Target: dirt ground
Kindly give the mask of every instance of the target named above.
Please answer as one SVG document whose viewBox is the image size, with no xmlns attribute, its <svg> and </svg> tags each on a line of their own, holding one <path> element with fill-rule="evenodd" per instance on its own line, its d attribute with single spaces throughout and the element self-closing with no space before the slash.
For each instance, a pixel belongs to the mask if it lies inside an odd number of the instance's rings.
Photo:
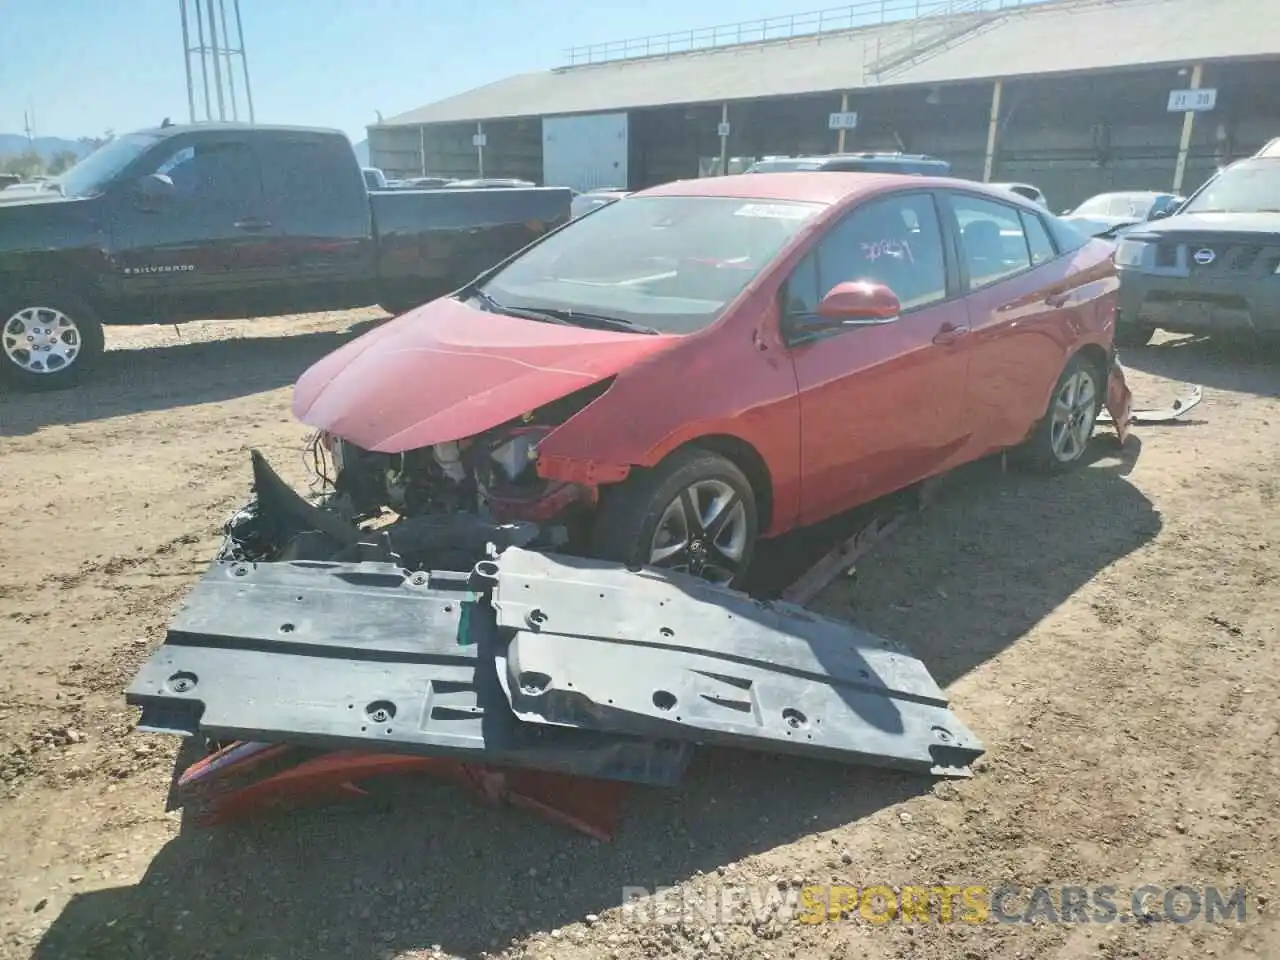
<svg viewBox="0 0 1280 960">
<path fill-rule="evenodd" d="M 377 319 L 377 311 L 111 332 L 106 368 L 78 393 L 0 396 L 0 480 L 6 495 L 0 533 L 0 958 L 386 958 L 493 955 L 571 960 L 602 957 L 853 958 L 1128 958 L 1279 957 L 1280 801 L 1280 360 L 1193 340 L 1170 340 L 1124 356 L 1139 403 L 1167 402 L 1187 381 L 1204 384 L 1207 399 L 1181 426 L 1141 427 L 1123 455 L 1103 430 L 1091 466 L 1051 482 L 980 464 L 945 483 L 937 506 L 880 547 L 857 575 L 831 586 L 814 606 L 913 645 L 951 695 L 955 709 L 989 747 L 972 780 L 938 785 L 904 774 L 704 750 L 680 790 L 636 792 L 617 840 L 601 845 L 512 812 L 482 809 L 444 784 L 401 784 L 376 811 L 314 811 L 240 829 L 179 831 L 179 817 L 162 812 L 176 741 L 135 734 L 121 693 L 216 546 L 218 526 L 248 493 L 249 448 L 260 447 L 293 483 L 306 479 L 288 385 L 310 363 Z M 619 910 L 623 888 L 677 885 L 703 898 L 726 886 L 757 892 L 835 883 L 857 885 L 1112 885 L 1124 893 L 1143 884 L 1248 887 L 1246 920 L 1215 923 L 875 923 L 863 917 L 808 926 L 778 911 L 662 923 Z"/>
</svg>

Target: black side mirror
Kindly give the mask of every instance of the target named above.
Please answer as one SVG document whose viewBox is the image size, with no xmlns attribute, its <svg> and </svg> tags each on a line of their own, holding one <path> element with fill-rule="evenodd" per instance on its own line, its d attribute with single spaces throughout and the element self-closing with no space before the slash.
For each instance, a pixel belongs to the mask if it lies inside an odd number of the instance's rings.
<svg viewBox="0 0 1280 960">
<path fill-rule="evenodd" d="M 1157 210 L 1151 213 L 1149 220 L 1158 220 L 1170 217 L 1174 210 L 1167 208 L 1163 209 Z"/>
<path fill-rule="evenodd" d="M 142 209 L 150 211 L 158 210 L 173 198 L 176 189 L 170 177 L 164 174 L 155 173 L 139 178 L 134 185 L 134 198 L 137 205 Z"/>
</svg>

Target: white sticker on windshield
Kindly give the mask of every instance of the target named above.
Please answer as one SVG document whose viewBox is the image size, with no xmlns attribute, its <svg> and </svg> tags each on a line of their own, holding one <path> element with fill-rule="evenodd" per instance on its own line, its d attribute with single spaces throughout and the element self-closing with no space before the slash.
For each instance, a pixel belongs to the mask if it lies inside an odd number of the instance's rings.
<svg viewBox="0 0 1280 960">
<path fill-rule="evenodd" d="M 773 204 L 751 203 L 742 206 L 733 212 L 735 216 L 752 217 L 776 219 L 792 219 L 799 220 L 806 219 L 813 213 L 809 207 L 785 204 Z"/>
</svg>

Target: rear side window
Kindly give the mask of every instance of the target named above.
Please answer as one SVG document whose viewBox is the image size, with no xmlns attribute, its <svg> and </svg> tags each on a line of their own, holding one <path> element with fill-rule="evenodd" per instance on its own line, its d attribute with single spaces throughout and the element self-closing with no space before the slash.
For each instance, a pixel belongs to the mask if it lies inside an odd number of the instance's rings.
<svg viewBox="0 0 1280 960">
<path fill-rule="evenodd" d="M 946 269 L 938 215 L 930 194 L 914 193 L 887 197 L 862 204 L 836 224 L 794 273 L 787 287 L 787 312 L 798 315 L 814 312 L 820 299 L 840 282 L 867 281 L 883 284 L 895 292 L 905 311 L 940 301 L 946 298 Z"/>
<path fill-rule="evenodd" d="M 364 216 L 367 208 L 366 191 L 363 185 L 363 173 L 357 165 L 348 145 L 338 137 L 299 137 L 291 138 L 263 139 L 260 143 L 262 159 L 262 176 L 267 195 L 282 213 L 299 218 L 343 216 Z"/>
<path fill-rule="evenodd" d="M 1020 209 L 995 201 L 962 194 L 952 194 L 951 203 L 959 229 L 962 255 L 968 271 L 970 290 L 975 290 L 1032 268 L 1032 261 Z"/>
<path fill-rule="evenodd" d="M 1022 223 L 1031 259 L 1032 265 L 1039 265 L 1055 258 L 1057 254 L 1052 240 L 1041 217 L 1021 210 Z"/>
</svg>

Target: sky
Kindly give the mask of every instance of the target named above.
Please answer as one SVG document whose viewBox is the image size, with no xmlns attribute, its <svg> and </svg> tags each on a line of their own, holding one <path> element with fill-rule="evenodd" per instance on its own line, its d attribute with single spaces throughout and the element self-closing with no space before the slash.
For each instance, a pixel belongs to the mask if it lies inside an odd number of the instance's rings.
<svg viewBox="0 0 1280 960">
<path fill-rule="evenodd" d="M 256 121 L 337 127 L 358 142 L 378 111 L 391 116 L 517 73 L 556 67 L 568 47 L 809 11 L 829 5 L 817 0 L 649 0 L 644 4 L 614 0 L 490 0 L 480 5 L 423 0 L 240 0 Z M 74 138 L 155 126 L 168 116 L 177 124 L 188 119 L 179 0 L 0 0 L 0 133 L 24 133 L 24 111 L 34 111 L 36 135 Z M 228 17 L 233 19 L 233 0 L 224 0 Z"/>
</svg>

